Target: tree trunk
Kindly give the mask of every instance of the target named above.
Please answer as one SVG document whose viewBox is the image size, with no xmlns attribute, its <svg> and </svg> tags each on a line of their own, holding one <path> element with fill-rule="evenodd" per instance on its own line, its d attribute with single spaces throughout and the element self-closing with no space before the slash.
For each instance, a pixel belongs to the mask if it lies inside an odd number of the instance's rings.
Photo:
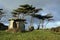
<svg viewBox="0 0 60 40">
<path fill-rule="evenodd" d="M 22 19 L 24 19 L 25 15 L 26 14 L 23 14 Z"/>
<path fill-rule="evenodd" d="M 33 26 L 33 17 L 31 15 L 30 26 Z"/>
<path fill-rule="evenodd" d="M 18 13 L 16 18 L 19 19 L 19 13 Z"/>
<path fill-rule="evenodd" d="M 41 29 L 40 28 L 40 26 L 41 20 L 40 20 L 37 30 Z"/>
<path fill-rule="evenodd" d="M 40 28 L 40 25 L 39 24 L 37 30 L 41 29 Z"/>
<path fill-rule="evenodd" d="M 44 20 L 42 20 L 42 30 L 44 27 Z"/>
<path fill-rule="evenodd" d="M 49 22 L 47 22 L 45 26 L 45 29 L 46 27 Z"/>
</svg>

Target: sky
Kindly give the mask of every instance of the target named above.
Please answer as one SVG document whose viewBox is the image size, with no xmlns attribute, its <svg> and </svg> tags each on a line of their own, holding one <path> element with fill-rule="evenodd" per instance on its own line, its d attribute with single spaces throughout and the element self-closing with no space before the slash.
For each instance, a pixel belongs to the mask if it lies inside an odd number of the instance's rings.
<svg viewBox="0 0 60 40">
<path fill-rule="evenodd" d="M 39 14 L 45 15 L 43 14 L 51 13 L 54 17 L 54 22 L 50 22 L 47 26 L 47 28 L 48 28 L 55 27 L 60 25 L 60 0 L 0 0 L 0 8 L 3 8 L 5 13 L 7 16 L 3 17 L 1 20 L 3 23 L 7 25 L 8 23 L 9 25 L 9 23 L 8 19 L 11 18 L 12 18 L 11 13 L 13 10 L 14 9 L 18 8 L 20 6 L 18 5 L 26 4 L 30 4 L 37 8 L 43 8 L 43 11 L 39 12 Z M 33 20 L 35 21 L 34 23 L 35 29 L 37 27 L 37 23 L 38 23 L 37 19 Z M 25 17 L 28 19 L 30 17 Z M 28 21 L 29 23 L 29 20 Z M 29 25 L 29 24 L 28 23 L 28 25 Z M 49 26 L 50 27 L 48 27 L 48 26 Z"/>
</svg>

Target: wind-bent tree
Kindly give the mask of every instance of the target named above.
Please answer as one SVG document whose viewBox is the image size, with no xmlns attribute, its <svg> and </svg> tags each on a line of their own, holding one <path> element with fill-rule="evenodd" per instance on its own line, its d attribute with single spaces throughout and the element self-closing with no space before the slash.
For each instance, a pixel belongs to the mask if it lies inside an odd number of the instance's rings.
<svg viewBox="0 0 60 40">
<path fill-rule="evenodd" d="M 41 8 L 39 9 L 35 9 L 32 11 L 33 15 L 36 13 L 37 13 L 43 9 Z M 33 24 L 33 17 L 31 15 L 31 19 L 30 26 L 34 25 Z"/>
<path fill-rule="evenodd" d="M 33 26 L 33 16 L 32 18 L 31 14 L 39 13 L 38 12 L 42 10 L 42 8 L 39 8 L 37 9 L 31 5 L 27 4 L 23 4 L 25 5 L 20 5 L 20 7 L 15 10 L 14 9 L 13 16 L 18 18 L 20 14 L 23 14 L 22 18 L 24 19 L 25 15 L 30 15 L 31 16 L 30 25 L 30 27 Z"/>
<path fill-rule="evenodd" d="M 23 5 L 20 6 L 26 9 L 24 10 L 28 10 L 27 14 L 29 15 L 34 14 L 42 10 L 42 8 L 37 9 L 31 5 L 27 4 Z M 33 26 L 33 17 L 31 16 L 30 26 Z"/>
<path fill-rule="evenodd" d="M 50 18 L 52 19 L 47 19 L 47 21 L 45 25 L 45 29 L 47 25 L 50 21 L 51 22 L 55 20 L 54 19 Z"/>
<path fill-rule="evenodd" d="M 0 9 L 0 21 L 1 19 L 2 18 L 4 13 L 3 14 L 3 9 Z"/>
<path fill-rule="evenodd" d="M 40 27 L 40 24 L 43 24 L 41 25 L 42 29 L 43 29 L 45 21 L 47 20 L 48 21 L 46 25 L 50 22 L 49 21 L 53 20 L 53 18 L 52 20 L 53 16 L 49 14 L 48 14 L 44 16 L 37 14 L 32 14 L 32 16 L 39 19 L 40 21 L 37 29 L 41 28 Z"/>
<path fill-rule="evenodd" d="M 40 22 L 39 22 L 37 30 L 39 30 L 41 22 L 42 16 L 43 15 L 35 14 L 30 15 L 35 18 L 39 19 Z"/>
<path fill-rule="evenodd" d="M 46 13 L 45 18 L 47 20 L 47 24 L 46 22 L 45 27 L 46 29 L 46 26 L 48 23 L 54 20 L 52 15 L 51 14 L 47 14 Z"/>
<path fill-rule="evenodd" d="M 41 23 L 42 25 L 42 30 L 44 28 L 44 24 L 46 20 L 49 21 L 51 21 L 53 17 L 52 15 L 48 14 L 44 16 L 42 16 L 41 21 L 42 19 Z M 46 26 L 48 24 L 47 22 Z"/>
<path fill-rule="evenodd" d="M 27 4 L 24 5 L 21 5 L 21 7 L 26 8 L 24 9 L 28 10 L 27 15 L 31 15 L 35 9 L 36 8 L 31 5 Z M 32 25 L 33 22 L 31 17 L 30 26 Z"/>
<path fill-rule="evenodd" d="M 24 20 L 24 16 L 27 12 L 27 10 L 23 8 L 19 8 L 15 10 L 14 9 L 13 16 L 14 16 L 18 18 L 19 18 L 19 15 L 22 14 L 23 16 L 22 17 Z"/>
<path fill-rule="evenodd" d="M 0 9 L 0 21 L 1 19 L 4 15 L 3 9 Z"/>
<path fill-rule="evenodd" d="M 8 26 L 4 25 L 1 21 L 1 18 L 7 15 L 4 14 L 4 13 L 3 9 L 0 9 L 0 30 L 4 30 L 8 29 Z"/>
</svg>

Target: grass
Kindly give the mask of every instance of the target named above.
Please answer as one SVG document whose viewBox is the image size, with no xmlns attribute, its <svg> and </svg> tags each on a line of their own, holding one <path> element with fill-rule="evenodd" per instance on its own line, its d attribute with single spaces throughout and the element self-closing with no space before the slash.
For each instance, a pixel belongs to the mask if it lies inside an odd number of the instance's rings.
<svg viewBox="0 0 60 40">
<path fill-rule="evenodd" d="M 0 40 L 60 40 L 60 33 L 55 33 L 50 31 L 42 30 L 35 30 L 31 32 L 19 33 L 21 32 L 14 33 L 12 32 L 0 31 Z"/>
</svg>

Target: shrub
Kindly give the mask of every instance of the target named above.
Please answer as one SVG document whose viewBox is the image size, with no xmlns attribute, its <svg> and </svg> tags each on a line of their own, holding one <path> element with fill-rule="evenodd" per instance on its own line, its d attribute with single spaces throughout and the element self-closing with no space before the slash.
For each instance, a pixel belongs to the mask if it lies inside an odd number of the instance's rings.
<svg viewBox="0 0 60 40">
<path fill-rule="evenodd" d="M 0 23 L 0 30 L 7 30 L 8 28 L 8 26 L 7 26 L 2 23 Z"/>
<path fill-rule="evenodd" d="M 55 28 L 50 29 L 52 30 L 50 31 L 59 32 L 60 32 L 60 26 L 59 26 Z"/>
<path fill-rule="evenodd" d="M 34 26 L 30 26 L 29 29 L 29 31 L 33 31 L 34 30 Z"/>
</svg>

